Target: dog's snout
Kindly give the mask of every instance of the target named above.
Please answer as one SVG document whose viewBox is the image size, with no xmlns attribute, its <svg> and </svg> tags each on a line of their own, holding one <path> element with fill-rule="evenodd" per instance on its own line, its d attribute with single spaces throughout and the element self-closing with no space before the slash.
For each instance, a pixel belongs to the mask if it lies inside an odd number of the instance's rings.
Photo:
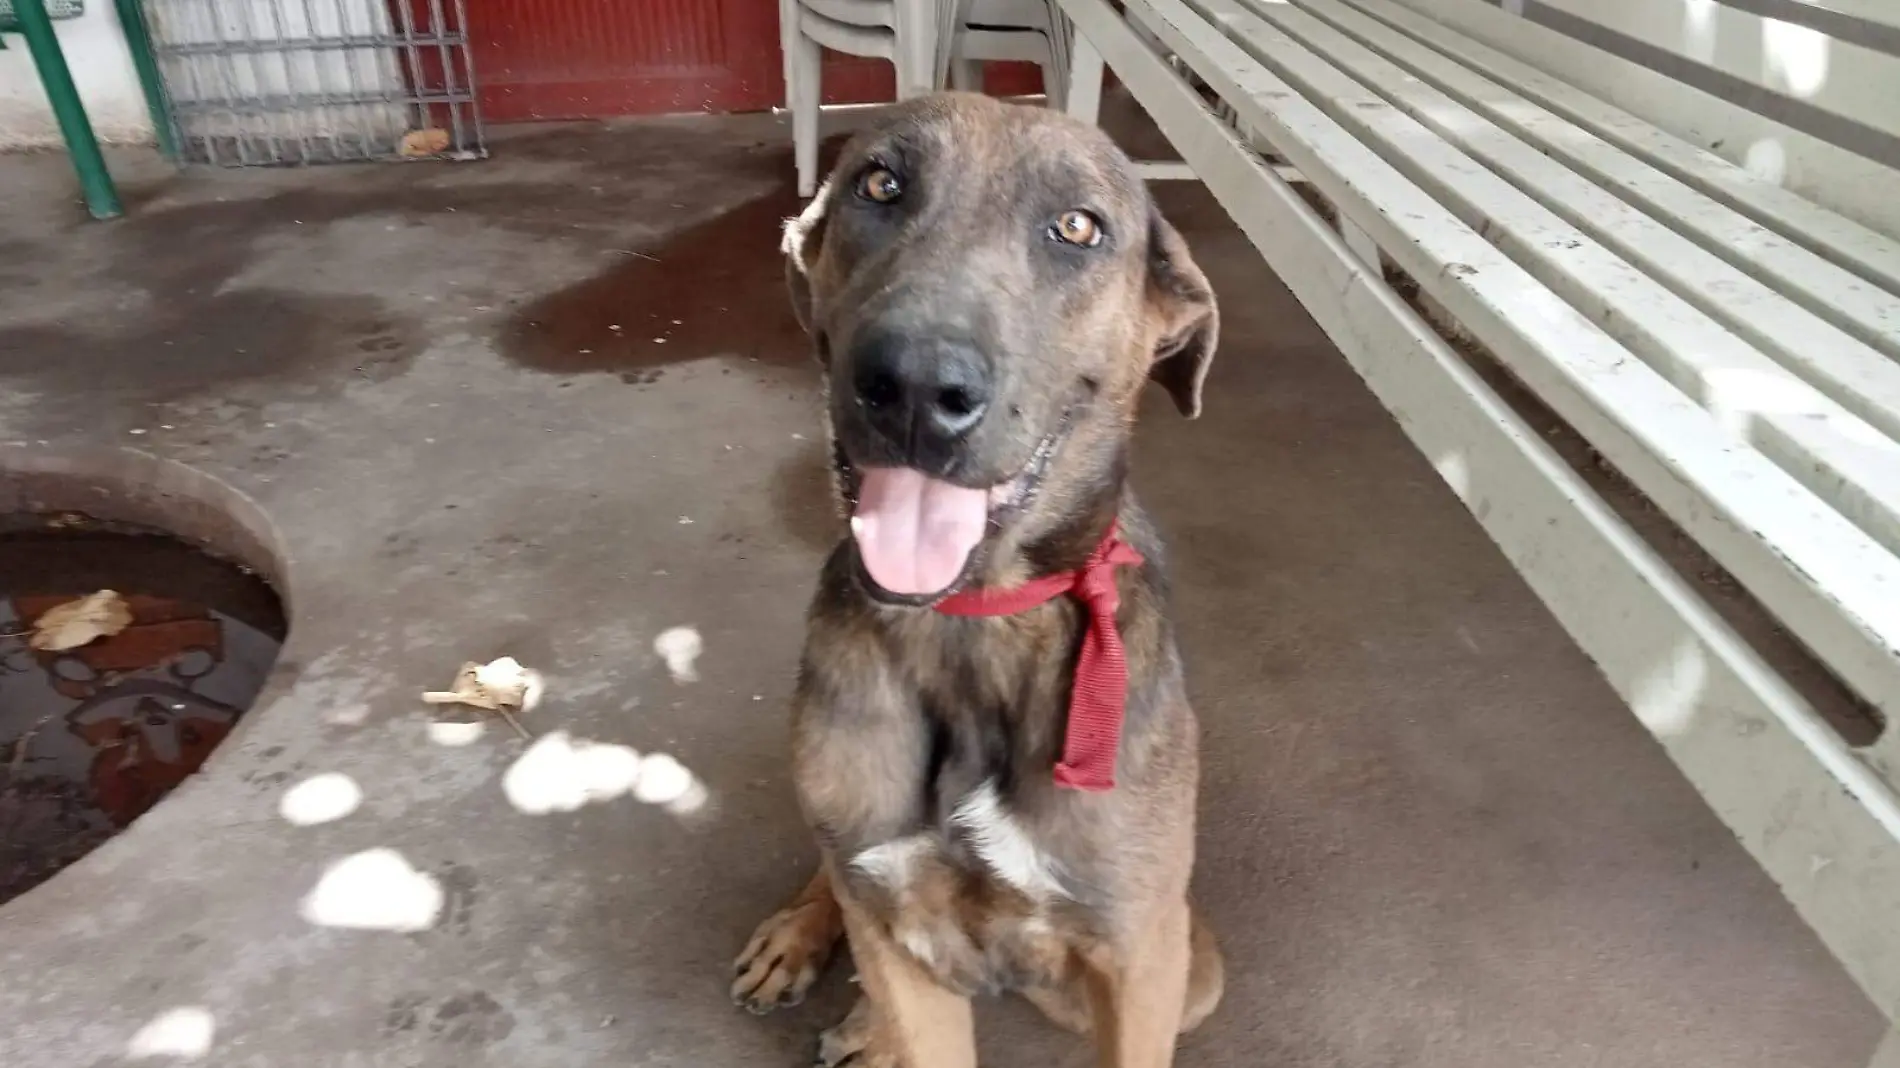
<svg viewBox="0 0 1900 1068">
<path fill-rule="evenodd" d="M 980 423 L 991 401 L 991 383 L 987 362 L 975 343 L 957 338 L 925 338 L 885 332 L 868 338 L 853 356 L 853 388 L 872 428 L 891 442 L 914 450 L 929 451 L 958 442 Z"/>
</svg>

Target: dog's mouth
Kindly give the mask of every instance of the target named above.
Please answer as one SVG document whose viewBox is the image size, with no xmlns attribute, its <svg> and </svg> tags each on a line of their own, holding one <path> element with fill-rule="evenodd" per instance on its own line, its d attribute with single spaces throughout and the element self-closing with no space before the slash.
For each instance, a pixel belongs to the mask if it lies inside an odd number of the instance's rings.
<svg viewBox="0 0 1900 1068">
<path fill-rule="evenodd" d="M 926 605 L 964 586 L 981 565 L 985 540 L 1033 503 L 1052 460 L 1069 428 L 1066 413 L 1057 429 L 1040 440 L 1016 475 L 986 487 L 969 487 L 907 467 L 860 466 L 852 462 L 842 447 L 834 447 L 834 459 L 851 513 L 850 528 L 856 547 L 861 581 L 873 598 L 893 604 Z"/>
</svg>

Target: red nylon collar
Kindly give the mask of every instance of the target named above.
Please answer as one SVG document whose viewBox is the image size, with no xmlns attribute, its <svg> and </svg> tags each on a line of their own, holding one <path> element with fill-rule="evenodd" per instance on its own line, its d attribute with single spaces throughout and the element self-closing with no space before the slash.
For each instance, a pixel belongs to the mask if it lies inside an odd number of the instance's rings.
<svg viewBox="0 0 1900 1068">
<path fill-rule="evenodd" d="M 1072 592 L 1081 600 L 1089 618 L 1076 668 L 1062 759 L 1054 771 L 1058 787 L 1095 792 L 1112 790 L 1126 700 L 1127 668 L 1125 652 L 1115 620 L 1120 601 L 1113 568 L 1142 564 L 1140 552 L 1118 538 L 1118 525 L 1112 522 L 1102 541 L 1079 569 L 1035 578 L 1016 588 L 971 590 L 954 594 L 937 603 L 934 610 L 947 615 L 972 617 L 1014 615 Z"/>
</svg>

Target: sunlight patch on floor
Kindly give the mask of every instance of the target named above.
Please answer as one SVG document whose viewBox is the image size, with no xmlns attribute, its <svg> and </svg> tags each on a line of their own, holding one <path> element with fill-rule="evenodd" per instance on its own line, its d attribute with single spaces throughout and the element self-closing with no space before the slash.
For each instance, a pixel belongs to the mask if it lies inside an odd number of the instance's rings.
<svg viewBox="0 0 1900 1068">
<path fill-rule="evenodd" d="M 415 869 L 399 852 L 388 848 L 375 848 L 351 855 L 330 865 L 312 891 L 301 901 L 300 914 L 310 923 L 323 927 L 404 932 L 427 930 L 434 925 L 444 905 L 444 891 L 435 877 Z"/>
<path fill-rule="evenodd" d="M 284 819 L 296 826 L 312 826 L 342 819 L 356 810 L 362 802 L 363 794 L 359 785 L 349 775 L 331 772 L 313 775 L 285 791 L 280 800 L 279 810 Z"/>
<path fill-rule="evenodd" d="M 214 1015 L 207 1009 L 196 1006 L 185 1006 L 165 1010 L 137 1031 L 127 1045 L 126 1057 L 136 1060 L 164 1059 L 190 1061 L 199 1059 L 209 1052 L 215 1036 L 216 1029 Z"/>
<path fill-rule="evenodd" d="M 592 803 L 603 802 L 630 795 L 649 804 L 661 805 L 680 815 L 699 810 L 707 801 L 706 790 L 693 773 L 672 756 L 663 753 L 644 756 L 630 746 L 574 738 L 564 731 L 556 731 L 537 739 L 504 773 L 502 786 L 509 801 L 517 810 L 532 815 L 574 811 Z"/>
</svg>

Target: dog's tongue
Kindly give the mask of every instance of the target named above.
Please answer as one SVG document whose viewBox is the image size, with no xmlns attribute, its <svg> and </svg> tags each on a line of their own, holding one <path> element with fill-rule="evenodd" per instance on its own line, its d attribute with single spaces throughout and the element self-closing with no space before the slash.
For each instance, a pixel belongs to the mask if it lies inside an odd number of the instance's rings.
<svg viewBox="0 0 1900 1068">
<path fill-rule="evenodd" d="M 888 592 L 903 595 L 928 595 L 948 589 L 960 575 L 970 553 L 982 539 L 987 524 L 988 494 L 983 490 L 959 487 L 906 468 L 866 468 L 862 472 L 858 506 L 851 525 L 861 559 L 870 577 Z"/>
</svg>

